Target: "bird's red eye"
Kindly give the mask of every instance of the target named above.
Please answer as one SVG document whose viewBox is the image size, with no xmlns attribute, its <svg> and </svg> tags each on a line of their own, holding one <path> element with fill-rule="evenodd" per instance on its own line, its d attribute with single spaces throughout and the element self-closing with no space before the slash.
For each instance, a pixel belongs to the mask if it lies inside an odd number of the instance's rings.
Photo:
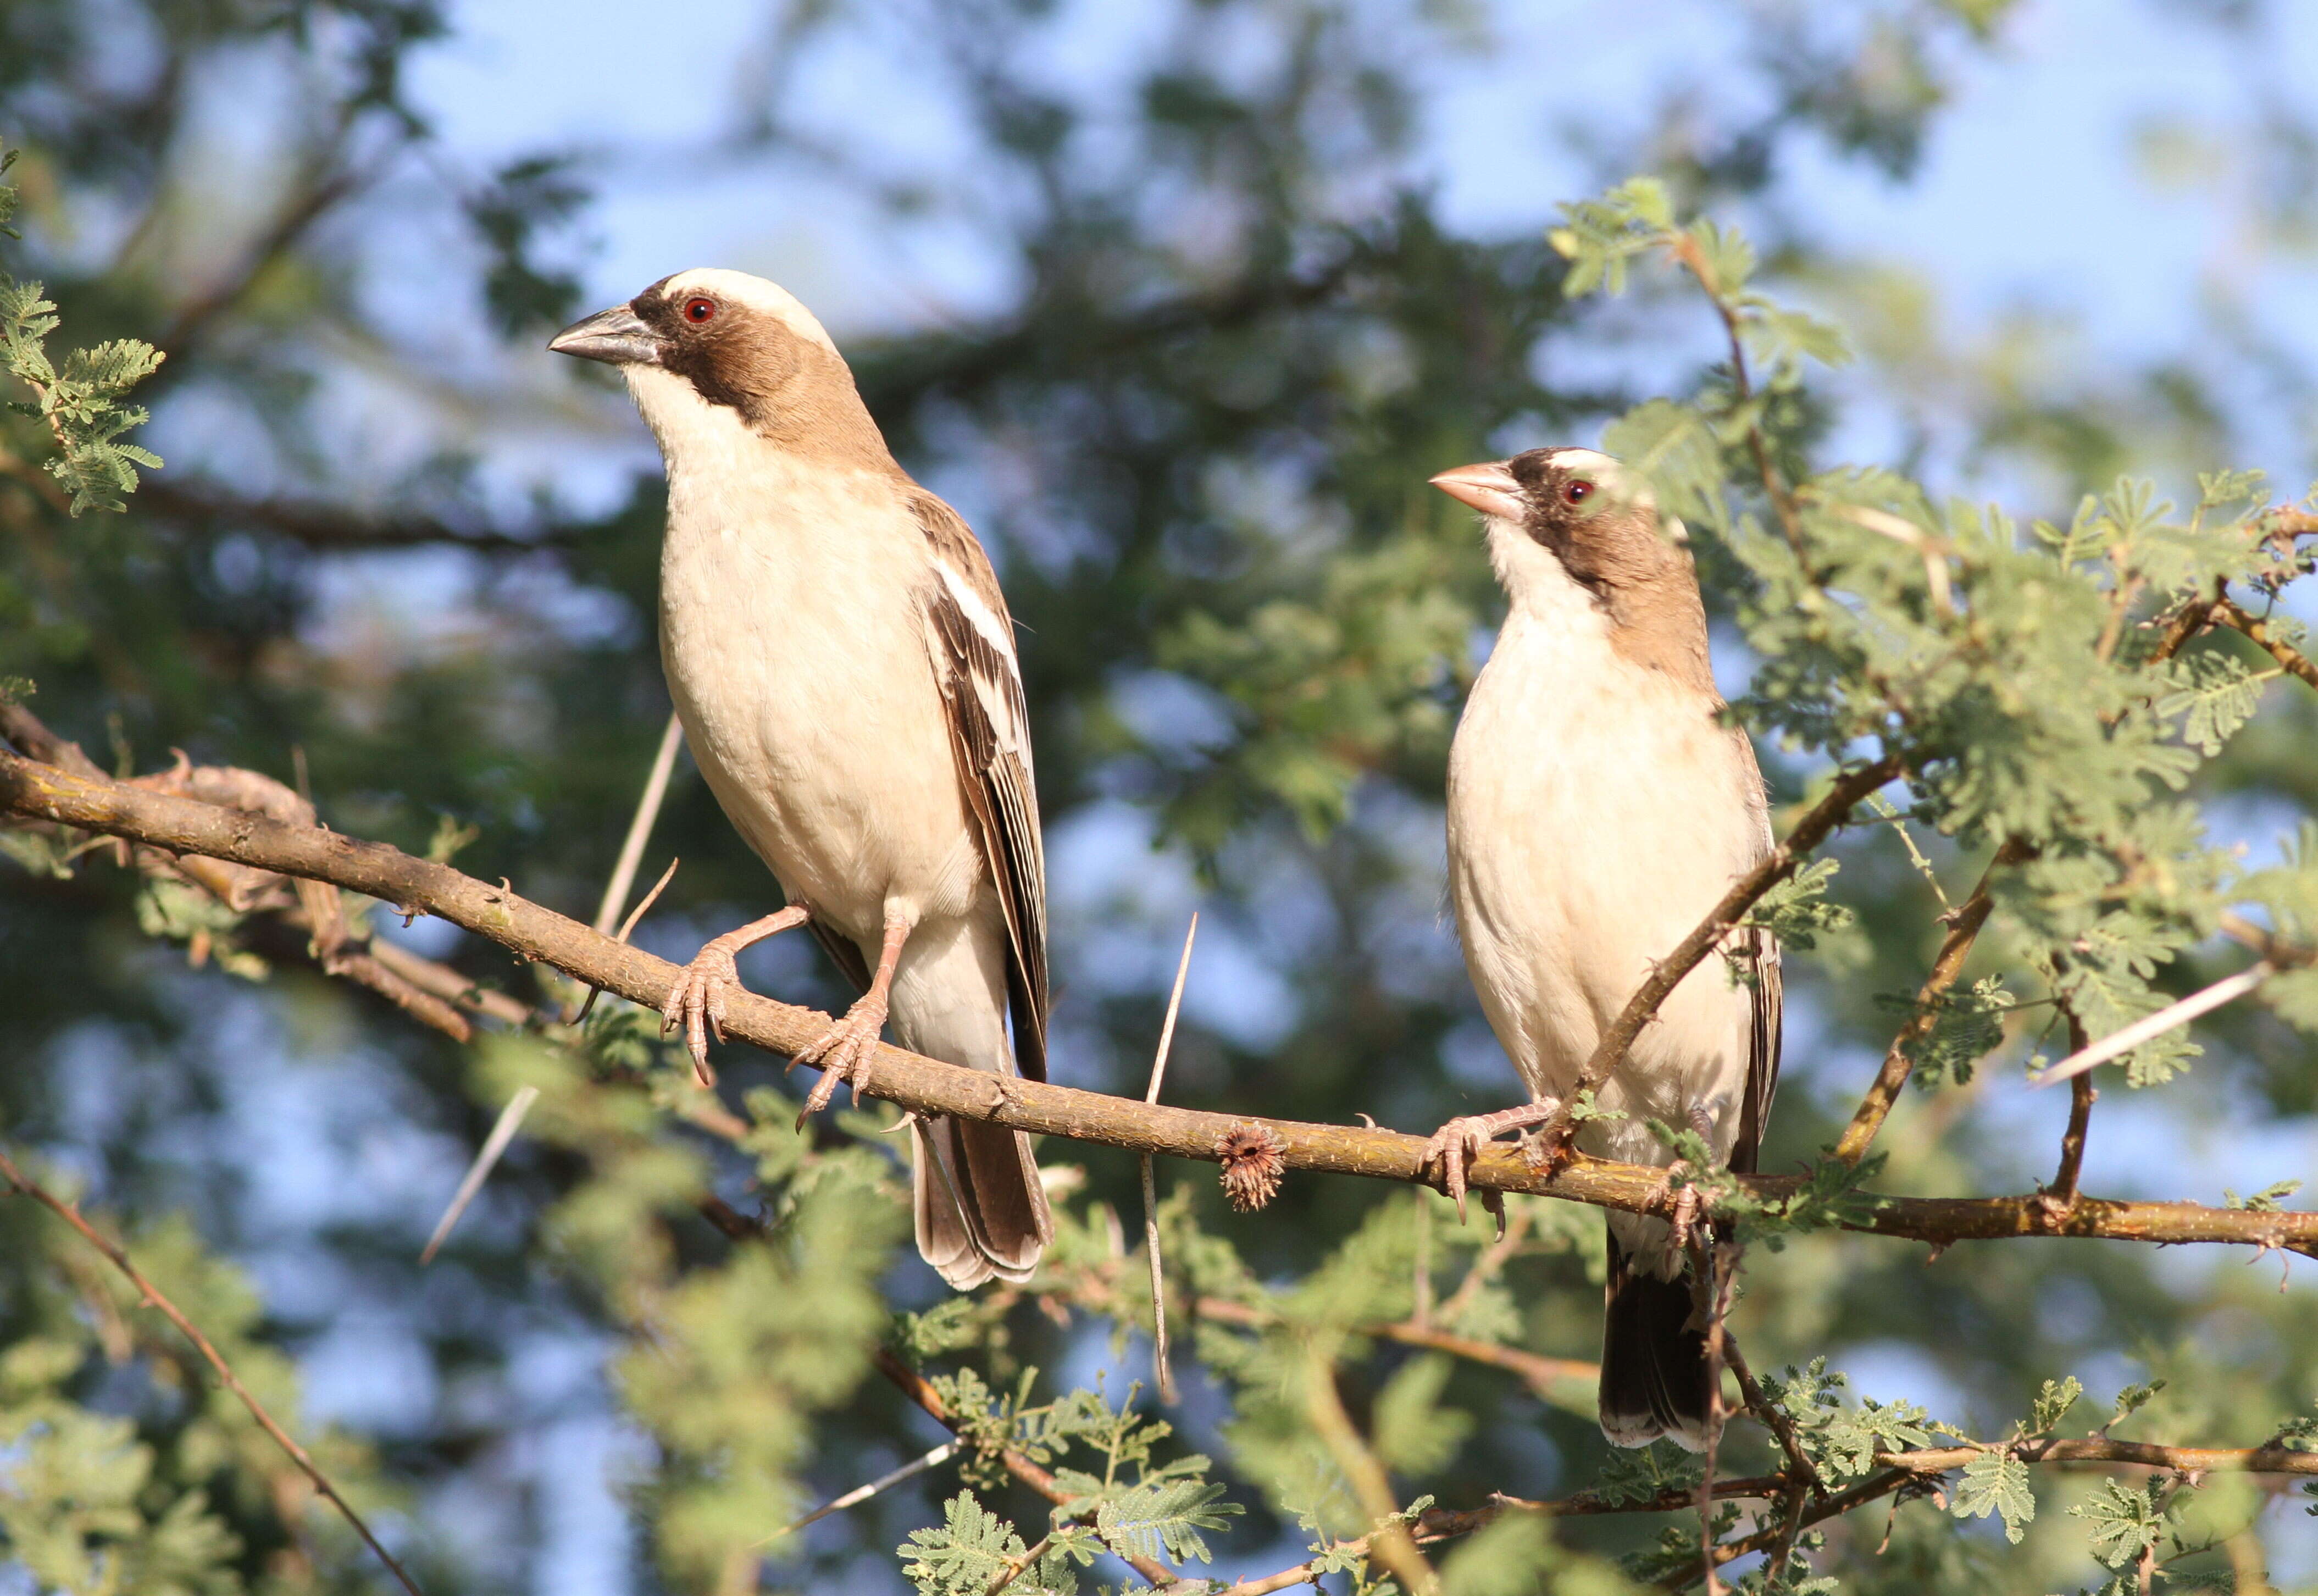
<svg viewBox="0 0 2318 1596">
<path fill-rule="evenodd" d="M 1581 480 L 1574 480 L 1565 484 L 1562 490 L 1562 496 L 1566 503 L 1575 506 L 1584 501 L 1593 492 L 1594 483 Z"/>
<path fill-rule="evenodd" d="M 695 297 L 686 302 L 683 309 L 684 314 L 687 320 L 695 324 L 703 324 L 711 320 L 716 312 L 717 306 L 714 300 L 705 297 Z"/>
</svg>

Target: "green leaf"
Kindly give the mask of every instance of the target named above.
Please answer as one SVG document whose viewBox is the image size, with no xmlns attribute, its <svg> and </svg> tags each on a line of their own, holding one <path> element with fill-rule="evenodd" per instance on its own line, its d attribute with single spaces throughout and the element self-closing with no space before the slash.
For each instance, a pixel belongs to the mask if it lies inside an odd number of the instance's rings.
<svg viewBox="0 0 2318 1596">
<path fill-rule="evenodd" d="M 2166 1387 L 2168 1382 L 2162 1378 L 2130 1385 L 2120 1391 L 2115 1399 L 2112 1417 L 2100 1428 L 2104 1432 L 2138 1411 Z"/>
<path fill-rule="evenodd" d="M 1212 1555 L 1199 1530 L 1221 1530 L 1226 1520 L 1245 1511 L 1238 1504 L 1225 1500 L 1226 1489 L 1221 1484 L 1189 1479 L 1164 1479 L 1141 1484 L 1098 1507 L 1094 1524 L 1099 1534 L 1110 1546 L 1147 1557 L 1208 1562 Z"/>
<path fill-rule="evenodd" d="M 2049 1434 L 2081 1396 L 2083 1388 L 2080 1381 L 2071 1376 L 2057 1383 L 2049 1379 L 2045 1380 L 2032 1406 L 2032 1412 L 2027 1433 L 2039 1436 Z"/>
<path fill-rule="evenodd" d="M 2093 1556 L 2111 1569 L 2122 1569 L 2137 1562 L 2166 1532 L 2167 1484 L 2160 1478 L 2129 1484 L 2110 1477 L 2101 1481 L 2093 1497 L 2069 1509 L 2070 1514 L 2088 1520 Z"/>
<path fill-rule="evenodd" d="M 1703 1459 L 1666 1441 L 1655 1441 L 1641 1448 L 1611 1448 L 1590 1491 L 1593 1495 L 1613 1503 L 1640 1502 L 1656 1497 L 1667 1491 L 1694 1490 L 1703 1476 Z"/>
<path fill-rule="evenodd" d="M 1406 1475 L 1425 1475 L 1447 1466 L 1474 1427 L 1472 1416 L 1460 1410 L 1440 1406 L 1440 1399 L 1453 1372 L 1453 1361 L 1445 1354 L 1429 1354 L 1410 1359 L 1391 1376 L 1375 1401 L 1371 1428 L 1373 1449 L 1387 1466 Z"/>
<path fill-rule="evenodd" d="M 923 1596 L 979 1596 L 1011 1560 L 1029 1549 L 1012 1526 L 983 1508 L 970 1492 L 963 1492 L 945 1503 L 942 1527 L 915 1530 L 897 1551 L 904 1560 L 903 1572 Z"/>
<path fill-rule="evenodd" d="M 1949 989 L 1925 1007 L 1912 996 L 1876 994 L 1878 1007 L 1910 1017 L 1929 1013 L 1929 1023 L 1919 1032 L 1911 1028 L 1900 1045 L 1901 1052 L 1913 1064 L 1912 1078 L 1919 1087 L 1928 1090 L 1943 1084 L 1968 1084 L 1979 1062 L 2003 1042 L 2005 1018 L 2017 1007 L 2016 1000 L 2005 988 L 2005 977 L 1999 973 L 1980 978 L 1965 990 Z"/>
<path fill-rule="evenodd" d="M 2234 1210 L 2259 1212 L 2273 1212 L 2280 1209 L 2284 1200 L 2298 1192 L 2304 1184 L 2298 1179 L 2278 1182 L 2242 1198 L 2233 1190 L 2224 1188 L 2225 1207 Z"/>
<path fill-rule="evenodd" d="M 2164 675 L 2172 689 L 2159 699 L 2154 710 L 2161 721 L 2178 722 L 2181 740 L 2208 757 L 2218 754 L 2225 741 L 2251 719 L 2259 706 L 2261 686 L 2279 674 L 2276 669 L 2256 673 L 2236 656 L 2215 650 L 2203 650 L 2176 659 Z"/>
<path fill-rule="evenodd" d="M 1801 951 L 1814 948 L 1819 934 L 1849 927 L 1856 918 L 1850 907 L 1825 900 L 1827 887 L 1840 869 L 1839 860 L 1830 857 L 1809 862 L 1764 893 L 1748 910 L 1739 923 L 1770 930 L 1784 946 Z"/>
<path fill-rule="evenodd" d="M 1951 1495 L 1951 1512 L 1957 1518 L 1985 1518 L 1994 1513 L 2001 1517 L 2007 1539 L 2017 1545 L 2023 1538 L 2026 1525 L 2035 1518 L 2035 1503 L 2027 1464 L 2006 1451 L 1986 1451 L 1976 1456 L 1963 1467 L 1961 1479 Z"/>
</svg>

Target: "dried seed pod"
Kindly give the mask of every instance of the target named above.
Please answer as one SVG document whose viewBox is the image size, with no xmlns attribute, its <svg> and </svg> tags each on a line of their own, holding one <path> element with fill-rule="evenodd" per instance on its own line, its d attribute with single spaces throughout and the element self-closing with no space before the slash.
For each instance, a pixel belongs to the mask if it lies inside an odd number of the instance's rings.
<svg viewBox="0 0 2318 1596">
<path fill-rule="evenodd" d="M 1284 1168 L 1283 1145 L 1268 1127 L 1255 1123 L 1243 1123 L 1231 1128 L 1218 1142 L 1217 1150 L 1222 1164 L 1221 1185 L 1236 1212 L 1253 1212 L 1265 1206 L 1277 1192 Z"/>
</svg>

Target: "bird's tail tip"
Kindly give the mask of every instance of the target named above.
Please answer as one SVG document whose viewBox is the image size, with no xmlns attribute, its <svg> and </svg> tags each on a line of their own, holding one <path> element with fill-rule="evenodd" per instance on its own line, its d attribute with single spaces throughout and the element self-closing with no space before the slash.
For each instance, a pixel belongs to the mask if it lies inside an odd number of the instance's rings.
<svg viewBox="0 0 2318 1596">
<path fill-rule="evenodd" d="M 1599 1391 L 1599 1419 L 1605 1439 L 1621 1448 L 1639 1448 L 1662 1437 L 1688 1450 L 1704 1450 L 1709 1402 L 1707 1348 L 1691 1284 L 1682 1273 L 1666 1279 L 1636 1267 L 1613 1237 Z"/>
</svg>

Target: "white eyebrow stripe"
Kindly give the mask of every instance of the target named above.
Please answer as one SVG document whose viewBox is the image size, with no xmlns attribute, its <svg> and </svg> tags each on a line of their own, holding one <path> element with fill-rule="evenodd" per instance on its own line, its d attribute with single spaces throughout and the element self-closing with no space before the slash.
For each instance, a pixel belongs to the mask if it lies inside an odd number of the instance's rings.
<svg viewBox="0 0 2318 1596">
<path fill-rule="evenodd" d="M 665 291 L 674 300 L 696 291 L 719 297 L 777 319 L 795 334 L 837 354 L 833 340 L 818 319 L 795 297 L 776 283 L 749 273 L 721 268 L 696 268 L 677 273 L 666 280 Z"/>
</svg>

